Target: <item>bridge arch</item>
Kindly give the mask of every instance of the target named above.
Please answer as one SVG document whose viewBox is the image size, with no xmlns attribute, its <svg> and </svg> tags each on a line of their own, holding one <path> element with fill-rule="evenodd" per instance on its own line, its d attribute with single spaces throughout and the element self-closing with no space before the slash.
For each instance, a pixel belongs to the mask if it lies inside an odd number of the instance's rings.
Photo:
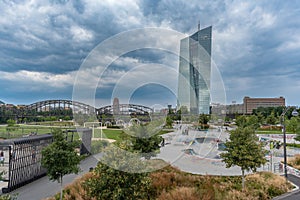
<svg viewBox="0 0 300 200">
<path fill-rule="evenodd" d="M 90 105 L 75 101 L 69 100 L 46 100 L 44 101 L 40 101 L 26 106 L 26 109 L 30 110 L 34 110 L 38 112 L 45 111 L 49 111 L 57 109 L 61 109 L 65 110 L 72 109 L 73 113 L 81 113 L 88 114 L 95 113 L 95 108 L 91 106 Z"/>
<path fill-rule="evenodd" d="M 139 122 L 144 121 L 148 122 L 151 121 L 151 116 L 153 113 L 153 109 L 149 107 L 141 105 L 133 104 L 120 104 L 116 105 L 110 105 L 106 106 L 96 109 L 96 113 L 97 117 L 100 121 L 104 122 L 108 120 L 112 122 L 116 122 L 120 119 L 127 123 L 133 118 L 135 118 L 139 120 Z"/>
</svg>

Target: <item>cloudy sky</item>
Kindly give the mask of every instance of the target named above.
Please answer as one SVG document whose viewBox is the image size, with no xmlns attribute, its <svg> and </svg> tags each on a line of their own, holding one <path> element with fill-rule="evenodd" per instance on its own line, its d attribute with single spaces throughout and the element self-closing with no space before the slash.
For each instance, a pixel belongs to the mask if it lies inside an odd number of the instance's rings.
<svg viewBox="0 0 300 200">
<path fill-rule="evenodd" d="M 2 0 L 0 4 L 0 99 L 6 103 L 21 104 L 28 104 L 47 99 L 72 99 L 74 84 L 83 84 L 81 98 L 85 100 L 85 86 L 94 89 L 93 95 L 88 94 L 86 98 L 92 96 L 96 97 L 96 106 L 107 105 L 112 98 L 121 94 L 125 86 L 132 85 L 129 90 L 131 102 L 152 105 L 157 104 L 163 106 L 176 103 L 176 94 L 177 80 L 179 36 L 169 37 L 161 32 L 159 42 L 151 41 L 151 45 L 146 42 L 148 32 L 139 31 L 144 35 L 144 39 L 135 34 L 131 34 L 133 30 L 143 30 L 149 27 L 175 31 L 181 36 L 192 35 L 196 30 L 199 19 L 202 27 L 213 26 L 213 42 L 212 57 L 215 67 L 218 71 L 222 80 L 227 103 L 233 101 L 242 102 L 243 96 L 258 97 L 275 97 L 284 96 L 288 105 L 300 105 L 300 2 L 296 0 L 285 1 L 277 0 L 238 1 L 230 0 L 203 0 L 199 1 L 173 0 L 154 1 L 150 0 L 103 0 L 99 1 L 83 0 L 74 1 L 62 0 L 30 0 L 26 1 L 14 0 Z M 110 42 L 111 48 L 120 47 L 126 47 L 119 57 L 113 57 L 107 58 L 109 54 L 93 56 L 93 52 L 102 48 L 106 41 Z M 130 49 L 130 44 L 143 43 L 145 48 Z M 114 39 L 119 36 L 127 36 L 125 43 Z M 88 64 L 97 58 L 95 66 Z M 165 51 L 172 45 L 172 52 Z M 157 81 L 164 79 L 163 83 Z"/>
</svg>

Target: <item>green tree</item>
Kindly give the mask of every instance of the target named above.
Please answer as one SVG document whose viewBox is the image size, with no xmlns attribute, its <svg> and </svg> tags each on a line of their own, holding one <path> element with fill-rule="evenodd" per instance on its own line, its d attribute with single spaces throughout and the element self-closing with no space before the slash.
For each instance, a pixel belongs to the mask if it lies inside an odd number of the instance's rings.
<svg viewBox="0 0 300 200">
<path fill-rule="evenodd" d="M 287 121 L 287 123 L 286 127 L 287 131 L 289 131 L 295 134 L 299 129 L 300 126 L 299 119 L 298 117 L 292 117 L 291 119 Z"/>
<path fill-rule="evenodd" d="M 132 144 L 132 150 L 135 152 L 142 153 L 143 155 L 146 159 L 150 159 L 152 157 L 156 156 L 157 153 L 159 153 L 160 145 L 163 139 L 161 136 L 156 133 L 151 131 L 151 127 L 149 127 L 141 125 L 137 125 L 134 131 L 134 137 L 131 138 Z"/>
<path fill-rule="evenodd" d="M 119 148 L 110 147 L 105 151 L 104 156 L 93 171 L 93 177 L 88 180 L 84 183 L 84 186 L 87 190 L 89 196 L 100 200 L 105 199 L 117 200 L 126 199 L 147 199 L 149 191 L 150 185 L 150 178 L 148 177 L 148 173 L 136 173 L 143 167 L 145 167 L 145 163 L 140 160 L 140 158 L 129 152 L 123 150 Z M 109 166 L 105 165 L 109 162 Z"/>
<path fill-rule="evenodd" d="M 187 106 L 181 106 L 180 109 L 181 114 L 188 114 L 188 110 Z"/>
<path fill-rule="evenodd" d="M 251 128 L 247 127 L 245 128 L 238 128 L 235 130 L 231 131 L 230 137 L 228 141 L 226 141 L 225 146 L 225 152 L 220 155 L 223 160 L 226 164 L 226 168 L 230 168 L 232 166 L 240 166 L 242 173 L 242 184 L 243 190 L 245 185 L 245 171 L 249 171 L 251 170 L 255 173 L 256 169 L 266 162 L 265 155 L 266 151 L 263 148 L 262 144 L 259 142 L 254 130 Z"/>
<path fill-rule="evenodd" d="M 247 117 L 247 126 L 251 126 L 252 128 L 256 129 L 260 127 L 260 125 L 258 117 L 254 115 L 251 115 Z"/>
<path fill-rule="evenodd" d="M 17 125 L 15 120 L 11 119 L 9 119 L 8 118 L 7 123 L 6 129 L 8 133 L 15 131 L 19 129 L 19 125 Z"/>
<path fill-rule="evenodd" d="M 268 117 L 267 115 L 266 121 L 268 124 L 275 125 L 277 121 L 277 117 L 276 119 L 275 115 L 273 111 Z"/>
<path fill-rule="evenodd" d="M 68 142 L 65 138 L 64 133 L 59 129 L 53 130 L 53 142 L 42 150 L 42 166 L 47 169 L 47 174 L 50 180 L 54 181 L 58 181 L 61 185 L 61 190 L 60 199 L 62 199 L 62 192 L 63 176 L 73 173 L 78 173 L 80 169 L 78 165 L 81 159 L 80 155 L 76 152 L 75 147 L 78 147 L 78 142 Z"/>
<path fill-rule="evenodd" d="M 173 121 L 170 115 L 167 115 L 165 125 L 167 128 L 172 128 L 172 125 Z"/>
<path fill-rule="evenodd" d="M 236 119 L 236 125 L 241 128 L 242 128 L 246 127 L 247 123 L 247 117 L 244 115 L 240 115 L 242 116 L 238 116 Z"/>
<path fill-rule="evenodd" d="M 204 124 L 208 124 L 209 120 L 210 120 L 210 116 L 206 114 L 200 114 L 199 119 L 199 123 Z"/>
<path fill-rule="evenodd" d="M 256 129 L 260 126 L 259 121 L 257 116 L 253 115 L 248 116 L 242 115 L 238 117 L 237 116 L 236 123 L 239 128 L 241 128 L 250 127 L 254 129 Z"/>
</svg>

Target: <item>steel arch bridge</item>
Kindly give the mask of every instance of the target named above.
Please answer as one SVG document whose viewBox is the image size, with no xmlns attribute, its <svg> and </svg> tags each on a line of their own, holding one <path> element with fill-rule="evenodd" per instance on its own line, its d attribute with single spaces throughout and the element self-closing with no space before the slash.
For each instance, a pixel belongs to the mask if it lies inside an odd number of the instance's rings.
<svg viewBox="0 0 300 200">
<path fill-rule="evenodd" d="M 141 105 L 131 104 L 119 104 L 118 106 L 112 105 L 105 106 L 97 109 L 96 110 L 97 115 L 105 114 L 118 115 L 124 115 L 137 114 L 146 115 L 151 114 L 153 113 L 153 109 L 149 107 Z"/>
<path fill-rule="evenodd" d="M 77 113 L 82 112 L 80 113 L 88 114 L 95 113 L 95 108 L 91 106 L 90 105 L 75 101 L 69 100 L 44 100 L 46 101 L 42 101 L 31 104 L 26 106 L 26 109 L 30 110 L 34 110 L 38 112 L 45 111 L 49 111 L 57 109 L 69 110 L 72 109 L 73 111 L 73 113 Z"/>
<path fill-rule="evenodd" d="M 151 116 L 153 113 L 153 109 L 149 107 L 141 105 L 131 104 L 120 104 L 116 105 L 110 105 L 106 106 L 96 109 L 96 114 L 99 121 L 107 121 L 115 123 L 120 120 L 121 120 L 125 122 L 129 122 L 132 118 L 136 118 L 141 121 L 146 122 L 152 121 L 151 120 Z"/>
</svg>

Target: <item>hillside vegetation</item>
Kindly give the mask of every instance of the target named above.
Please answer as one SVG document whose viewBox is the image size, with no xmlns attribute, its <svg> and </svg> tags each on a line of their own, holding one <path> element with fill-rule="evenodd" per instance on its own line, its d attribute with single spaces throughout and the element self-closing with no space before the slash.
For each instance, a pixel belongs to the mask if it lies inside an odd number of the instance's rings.
<svg viewBox="0 0 300 200">
<path fill-rule="evenodd" d="M 262 199 L 271 199 L 276 196 L 278 196 L 292 189 L 292 186 L 286 182 L 284 178 L 278 175 L 273 174 L 269 172 L 262 172 L 249 175 L 246 176 L 246 186 L 245 190 L 242 190 L 241 181 L 241 177 L 237 176 L 211 176 L 195 175 L 183 172 L 173 167 L 169 166 L 160 170 L 150 173 L 149 176 L 151 180 L 151 184 L 147 195 L 148 199 L 167 200 L 196 200 L 200 199 L 205 200 L 221 199 L 224 200 L 245 199 L 249 200 Z M 82 177 L 66 187 L 64 191 L 64 199 L 69 200 L 96 200 L 96 197 L 89 197 L 86 190 L 83 186 L 85 181 L 95 177 L 93 173 L 89 172 Z M 57 194 L 56 196 L 47 200 L 59 199 Z"/>
</svg>

